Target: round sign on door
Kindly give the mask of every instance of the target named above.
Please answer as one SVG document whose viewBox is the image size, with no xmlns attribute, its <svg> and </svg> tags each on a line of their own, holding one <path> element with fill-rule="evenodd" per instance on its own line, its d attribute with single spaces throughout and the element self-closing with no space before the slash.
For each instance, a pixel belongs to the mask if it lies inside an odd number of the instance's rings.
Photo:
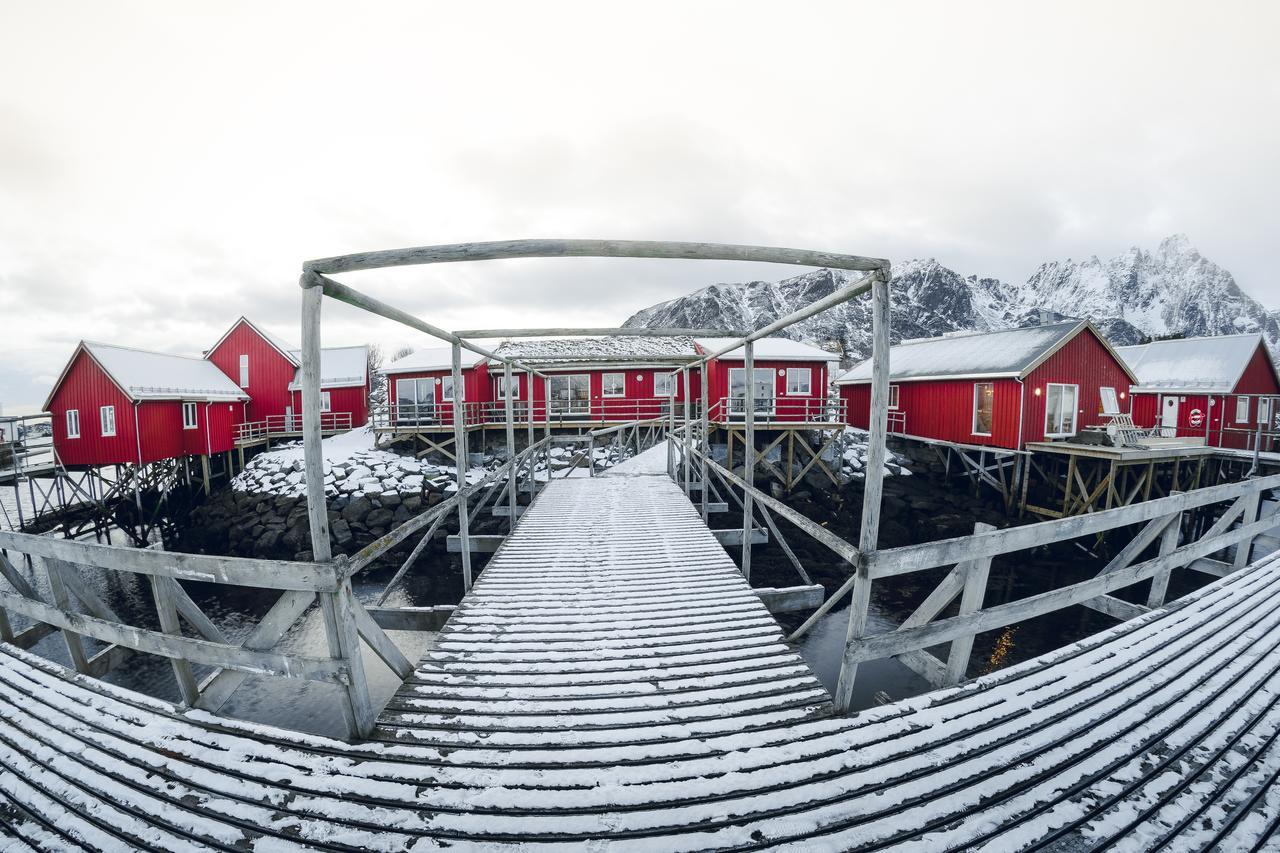
<svg viewBox="0 0 1280 853">
<path fill-rule="evenodd" d="M 1190 410 L 1188 418 L 1189 425 L 1192 427 L 1199 427 L 1203 425 L 1204 421 L 1204 417 L 1202 411 L 1197 408 Z"/>
</svg>

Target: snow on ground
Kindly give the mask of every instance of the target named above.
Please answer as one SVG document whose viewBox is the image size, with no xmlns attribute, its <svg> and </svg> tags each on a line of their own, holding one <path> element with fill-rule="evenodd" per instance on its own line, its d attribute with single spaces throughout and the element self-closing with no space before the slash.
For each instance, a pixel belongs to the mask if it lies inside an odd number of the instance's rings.
<svg viewBox="0 0 1280 853">
<path fill-rule="evenodd" d="M 868 448 L 869 434 L 865 431 L 846 426 L 841 432 L 834 445 L 836 453 L 840 461 L 840 473 L 846 480 L 865 478 L 866 457 Z M 886 448 L 884 472 L 886 476 L 910 476 L 912 473 L 908 467 L 905 459 Z"/>
<path fill-rule="evenodd" d="M 605 475 L 647 475 L 666 474 L 668 461 L 668 445 L 665 441 L 608 469 Z"/>
</svg>

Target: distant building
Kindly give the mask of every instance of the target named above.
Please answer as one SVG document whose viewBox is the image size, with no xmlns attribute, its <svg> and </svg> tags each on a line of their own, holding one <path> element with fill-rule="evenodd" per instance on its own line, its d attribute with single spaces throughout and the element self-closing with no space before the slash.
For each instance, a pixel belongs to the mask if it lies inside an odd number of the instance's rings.
<svg viewBox="0 0 1280 853">
<path fill-rule="evenodd" d="M 1252 447 L 1252 438 L 1260 426 L 1268 434 L 1280 426 L 1280 379 L 1260 333 L 1157 341 L 1118 349 L 1137 377 L 1131 388 L 1133 421 L 1140 427 L 1159 427 L 1165 436 L 1204 437 L 1208 445 L 1238 448 Z"/>
<path fill-rule="evenodd" d="M 1022 450 L 1027 443 L 1071 437 L 1087 426 L 1103 426 L 1104 395 L 1113 395 L 1118 409 L 1124 409 L 1128 389 L 1138 381 L 1117 353 L 1088 321 L 1069 322 L 986 333 L 968 333 L 904 342 L 890 349 L 889 425 L 892 433 L 959 444 Z M 869 426 L 871 361 L 867 359 L 837 379 L 850 425 L 865 429 Z"/>
</svg>

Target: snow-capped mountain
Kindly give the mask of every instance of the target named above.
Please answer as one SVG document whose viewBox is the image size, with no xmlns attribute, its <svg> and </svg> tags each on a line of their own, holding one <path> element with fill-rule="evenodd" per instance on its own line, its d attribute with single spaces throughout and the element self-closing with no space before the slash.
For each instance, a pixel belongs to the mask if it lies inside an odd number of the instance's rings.
<svg viewBox="0 0 1280 853">
<path fill-rule="evenodd" d="M 1137 343 L 1148 338 L 1175 335 L 1196 336 L 1261 331 L 1273 349 L 1280 340 L 1280 312 L 1270 313 L 1238 287 L 1230 273 L 1198 253 L 1183 234 L 1164 239 L 1154 252 L 1135 247 L 1105 263 L 1094 256 L 1080 263 L 1070 260 L 1045 263 L 1022 285 L 974 276 L 965 277 L 931 259 L 894 263 L 891 290 L 892 340 L 934 336 L 957 330 L 986 330 L 1023 326 L 1040 322 L 1042 318 L 1089 317 L 1116 346 Z M 717 284 L 637 312 L 623 324 L 630 327 L 659 327 L 755 329 L 827 295 L 860 277 L 860 273 L 824 269 L 776 282 Z M 854 361 L 869 355 L 869 299 L 856 299 L 787 329 L 786 336 L 815 342 Z"/>
</svg>

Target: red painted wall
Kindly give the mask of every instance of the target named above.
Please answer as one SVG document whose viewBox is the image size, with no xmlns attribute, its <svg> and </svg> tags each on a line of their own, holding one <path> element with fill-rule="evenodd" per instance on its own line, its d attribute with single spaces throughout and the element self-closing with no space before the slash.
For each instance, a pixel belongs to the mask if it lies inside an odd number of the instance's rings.
<svg viewBox="0 0 1280 853">
<path fill-rule="evenodd" d="M 335 388 L 322 388 L 322 391 L 330 395 L 330 413 L 350 413 L 352 428 L 363 426 L 368 420 L 368 390 L 367 386 Z M 296 415 L 300 415 L 302 411 L 302 390 L 296 390 L 291 393 L 291 404 Z"/>
<path fill-rule="evenodd" d="M 249 354 L 249 386 L 244 390 L 250 396 L 246 416 L 249 421 L 262 420 L 269 416 L 284 415 L 287 406 L 291 405 L 291 395 L 288 388 L 294 377 L 296 368 L 291 362 L 246 323 L 242 319 L 218 346 L 205 357 L 212 362 L 235 383 L 239 384 L 239 358 L 241 354 Z"/>
<path fill-rule="evenodd" d="M 70 368 L 50 400 L 49 408 L 52 418 L 54 446 L 60 460 L 67 466 L 137 463 L 132 401 L 114 383 L 88 354 L 82 351 L 76 355 Z M 116 436 L 102 437 L 99 410 L 104 405 L 115 406 Z M 80 438 L 68 439 L 66 428 L 66 412 L 70 409 L 79 410 Z"/>
<path fill-rule="evenodd" d="M 1044 440 L 1047 382 L 1079 385 L 1076 431 L 1103 424 L 1100 387 L 1109 386 L 1126 395 L 1132 380 L 1097 337 L 1085 329 L 1026 377 L 1021 385 L 1016 379 L 993 379 L 994 391 L 992 435 L 984 436 L 972 432 L 974 387 L 980 380 L 931 380 L 898 383 L 899 404 L 896 411 L 890 410 L 891 431 L 959 443 L 1019 449 L 1019 422 L 1022 443 Z M 870 384 L 841 386 L 841 396 L 846 402 L 848 423 L 866 430 L 869 420 Z"/>
<path fill-rule="evenodd" d="M 825 401 L 828 383 L 827 362 L 799 361 L 756 360 L 753 366 L 758 369 L 770 369 L 773 374 L 777 420 L 799 420 L 812 419 L 821 409 L 821 403 Z M 713 407 L 721 400 L 729 397 L 729 373 L 731 369 L 744 367 L 745 361 L 713 359 L 709 364 L 708 382 L 710 399 Z M 787 395 L 787 368 L 808 368 L 811 372 L 810 394 L 805 395 Z M 717 413 L 714 408 L 712 414 L 714 420 Z"/>
</svg>

